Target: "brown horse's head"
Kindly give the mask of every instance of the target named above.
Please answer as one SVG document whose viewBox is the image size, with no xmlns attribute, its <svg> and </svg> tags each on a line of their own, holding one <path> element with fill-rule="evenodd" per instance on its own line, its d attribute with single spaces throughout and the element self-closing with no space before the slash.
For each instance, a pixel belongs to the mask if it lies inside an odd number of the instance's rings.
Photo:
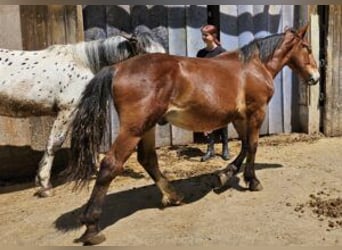
<svg viewBox="0 0 342 250">
<path fill-rule="evenodd" d="M 313 85 L 317 83 L 320 77 L 319 69 L 312 53 L 311 47 L 305 37 L 306 32 L 308 28 L 308 24 L 300 29 L 296 33 L 288 29 L 285 33 L 285 40 L 287 39 L 291 40 L 291 43 L 295 43 L 291 50 L 287 64 L 290 68 L 299 74 L 309 85 Z"/>
</svg>

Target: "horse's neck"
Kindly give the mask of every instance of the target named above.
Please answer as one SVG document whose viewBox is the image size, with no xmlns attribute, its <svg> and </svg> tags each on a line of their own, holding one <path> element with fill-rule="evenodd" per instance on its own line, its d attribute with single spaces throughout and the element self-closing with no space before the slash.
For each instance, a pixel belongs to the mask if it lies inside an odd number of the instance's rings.
<svg viewBox="0 0 342 250">
<path fill-rule="evenodd" d="M 99 43 L 98 39 L 93 41 L 81 42 L 73 45 L 71 46 L 74 53 L 80 62 L 81 62 L 94 73 L 98 72 L 99 71 L 101 56 L 103 54 L 99 49 Z"/>
<path fill-rule="evenodd" d="M 102 67 L 111 65 L 124 60 L 132 56 L 132 52 L 128 40 L 121 36 L 113 36 L 115 37 L 108 38 L 104 40 L 101 40 L 86 42 L 80 45 L 80 50 L 78 51 L 83 51 L 83 60 L 89 67 L 94 73 L 98 72 Z"/>
<path fill-rule="evenodd" d="M 274 54 L 265 64 L 265 65 L 268 70 L 274 79 L 277 74 L 278 74 L 287 63 L 288 62 L 288 58 L 287 57 L 282 55 L 277 51 L 276 50 Z M 279 54 L 276 53 L 278 52 Z"/>
<path fill-rule="evenodd" d="M 288 63 L 291 56 L 291 54 L 295 48 L 295 42 L 296 41 L 292 40 L 289 42 L 284 46 L 282 46 L 275 50 L 273 54 L 270 58 L 265 64 L 266 67 L 273 77 L 274 78 L 282 69 Z"/>
<path fill-rule="evenodd" d="M 78 42 L 80 43 L 69 45 L 68 49 L 69 48 L 70 49 L 73 55 L 79 63 L 83 64 L 85 67 L 91 69 L 92 72 L 96 74 L 95 69 L 92 69 L 91 61 L 89 59 L 87 51 L 87 43 L 89 42 Z"/>
</svg>

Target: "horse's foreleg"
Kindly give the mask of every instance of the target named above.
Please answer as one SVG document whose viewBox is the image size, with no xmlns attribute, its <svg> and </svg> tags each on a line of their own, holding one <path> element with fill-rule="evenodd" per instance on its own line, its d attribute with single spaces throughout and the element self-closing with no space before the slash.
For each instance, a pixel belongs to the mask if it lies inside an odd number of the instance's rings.
<svg viewBox="0 0 342 250">
<path fill-rule="evenodd" d="M 133 137 L 126 133 L 120 131 L 114 143 L 101 162 L 100 167 L 92 193 L 90 198 L 86 205 L 86 207 L 80 219 L 81 223 L 86 225 L 87 228 L 85 233 L 80 238 L 75 240 L 75 242 L 81 242 L 87 245 L 89 244 L 93 245 L 98 244 L 105 240 L 104 235 L 99 234 L 100 230 L 98 223 L 100 217 L 102 213 L 102 208 L 107 191 L 112 180 L 123 171 L 123 165 L 134 150 L 140 139 L 139 137 Z"/>
<path fill-rule="evenodd" d="M 244 179 L 245 181 L 248 185 L 250 190 L 253 191 L 258 191 L 262 190 L 262 186 L 260 182 L 257 178 L 255 174 L 255 166 L 254 168 L 255 161 L 255 157 L 257 149 L 258 143 L 259 134 L 259 130 L 255 130 L 252 132 L 251 130 L 249 137 L 249 144 L 247 156 L 246 165 L 244 172 Z"/>
<path fill-rule="evenodd" d="M 40 189 L 35 193 L 40 197 L 46 197 L 52 195 L 51 190 L 52 186 L 50 182 L 51 170 L 55 154 L 61 147 L 64 142 L 66 138 L 67 134 L 71 121 L 71 117 L 72 111 L 60 111 L 56 119 L 53 124 L 49 137 L 46 150 L 43 157 L 40 162 L 38 171 L 36 177 L 36 184 L 40 186 Z"/>
<path fill-rule="evenodd" d="M 161 172 L 159 168 L 158 163 L 157 155 L 155 149 L 155 127 L 145 134 L 141 140 L 138 145 L 138 161 L 144 168 L 154 181 L 160 190 L 162 194 L 162 202 L 163 206 L 172 205 L 180 205 L 183 198 L 183 196 L 178 195 L 173 187 Z"/>
<path fill-rule="evenodd" d="M 248 150 L 245 170 L 244 171 L 244 178 L 245 182 L 249 185 L 249 189 L 252 191 L 258 191 L 262 190 L 262 186 L 260 182 L 256 177 L 254 163 L 255 165 L 255 158 L 257 150 L 259 137 L 259 132 L 264 118 L 265 112 L 264 110 L 260 110 L 256 112 L 255 112 L 250 118 L 248 122 Z"/>
<path fill-rule="evenodd" d="M 218 172 L 218 175 L 220 183 L 223 187 L 228 182 L 230 178 L 239 172 L 242 164 L 244 160 L 246 157 L 248 149 L 247 132 L 247 127 L 246 120 L 238 120 L 233 122 L 234 127 L 238 133 L 239 137 L 241 141 L 241 149 L 238 155 L 233 161 L 233 162 L 229 163 L 226 168 Z"/>
</svg>

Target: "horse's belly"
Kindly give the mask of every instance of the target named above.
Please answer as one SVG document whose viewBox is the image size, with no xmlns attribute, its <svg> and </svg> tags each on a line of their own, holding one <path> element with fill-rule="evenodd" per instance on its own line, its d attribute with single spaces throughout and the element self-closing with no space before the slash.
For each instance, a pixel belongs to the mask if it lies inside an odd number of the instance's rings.
<svg viewBox="0 0 342 250">
<path fill-rule="evenodd" d="M 45 102 L 38 99 L 40 98 L 35 99 L 29 98 L 23 98 L 20 100 L 16 98 L 12 98 L 0 94 L 0 116 L 19 117 L 39 116 L 48 115 L 56 115 L 56 111 L 53 104 L 49 101 L 45 100 Z"/>
<path fill-rule="evenodd" d="M 46 81 L 47 80 L 40 77 L 36 77 L 35 81 L 30 80 L 26 75 L 22 75 L 15 78 L 11 78 L 4 76 L 0 81 L 0 103 L 0 115 L 4 116 L 19 117 L 37 116 L 48 115 L 54 115 L 53 107 L 56 99 L 53 89 L 53 83 L 55 79 L 50 79 L 50 82 Z M 49 84 L 45 84 L 44 80 Z"/>
<path fill-rule="evenodd" d="M 200 115 L 196 112 L 189 111 L 189 110 L 174 109 L 168 111 L 165 116 L 166 120 L 173 125 L 184 129 L 189 130 L 196 132 L 201 132 L 210 131 L 221 127 L 227 124 L 222 120 L 224 119 L 216 119 L 213 117 L 204 116 Z"/>
</svg>

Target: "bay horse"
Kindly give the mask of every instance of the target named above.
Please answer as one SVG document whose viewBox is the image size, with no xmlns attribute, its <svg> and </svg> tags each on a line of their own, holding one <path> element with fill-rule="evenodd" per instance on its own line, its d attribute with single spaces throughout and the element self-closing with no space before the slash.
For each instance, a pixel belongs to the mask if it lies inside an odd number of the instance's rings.
<svg viewBox="0 0 342 250">
<path fill-rule="evenodd" d="M 113 101 L 119 117 L 120 126 L 118 135 L 103 159 L 90 198 L 80 219 L 82 224 L 86 224 L 86 230 L 80 238 L 74 241 L 86 244 L 98 244 L 105 240 L 98 223 L 107 191 L 112 180 L 123 171 L 123 165 L 136 148 L 138 161 L 152 178 L 161 192 L 163 206 L 182 204 L 182 195 L 179 195 L 159 169 L 155 146 L 155 135 L 154 128 L 158 121 L 164 120 L 178 127 L 197 132 L 210 131 L 227 125 L 231 121 L 237 131 L 242 142 L 240 154 L 225 168 L 218 171 L 217 175 L 220 185 L 225 185 L 232 176 L 238 173 L 245 158 L 247 158 L 244 173 L 244 179 L 252 192 L 261 190 L 262 186 L 255 173 L 254 165 L 258 142 L 260 128 L 264 119 L 267 105 L 274 92 L 274 79 L 278 72 L 286 65 L 296 72 L 310 85 L 316 84 L 320 77 L 318 69 L 310 47 L 305 37 L 308 25 L 297 30 L 289 29 L 282 33 L 255 40 L 240 49 L 224 53 L 212 58 L 192 58 L 156 53 L 137 56 L 113 66 L 105 67 L 91 80 L 84 91 L 73 122 L 71 143 L 72 157 L 69 172 L 70 179 L 75 180 L 76 189 L 83 187 L 91 175 L 95 157 L 99 147 L 105 125 L 108 102 Z"/>
<path fill-rule="evenodd" d="M 165 49 L 154 34 L 145 25 L 137 26 L 133 34 L 124 33 L 104 39 L 65 45 L 54 45 L 42 50 L 32 51 L 27 51 L 0 49 L 0 115 L 9 117 L 52 116 L 56 116 L 48 140 L 45 152 L 39 164 L 39 168 L 36 177 L 36 183 L 41 187 L 36 194 L 41 197 L 52 195 L 50 181 L 51 169 L 55 153 L 62 145 L 65 140 L 80 97 L 85 87 L 97 72 L 105 66 L 112 65 L 135 55 L 155 52 L 166 53 Z"/>
</svg>

